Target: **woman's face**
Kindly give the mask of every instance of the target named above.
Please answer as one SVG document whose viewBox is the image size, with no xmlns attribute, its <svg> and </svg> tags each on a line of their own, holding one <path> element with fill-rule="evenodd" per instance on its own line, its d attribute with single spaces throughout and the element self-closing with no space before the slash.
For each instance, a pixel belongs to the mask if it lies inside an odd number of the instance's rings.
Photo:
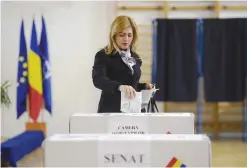
<svg viewBox="0 0 247 168">
<path fill-rule="evenodd" d="M 131 27 L 129 27 L 120 32 L 116 35 L 116 43 L 118 47 L 122 50 L 125 50 L 129 48 L 132 42 L 133 38 L 133 32 Z"/>
</svg>

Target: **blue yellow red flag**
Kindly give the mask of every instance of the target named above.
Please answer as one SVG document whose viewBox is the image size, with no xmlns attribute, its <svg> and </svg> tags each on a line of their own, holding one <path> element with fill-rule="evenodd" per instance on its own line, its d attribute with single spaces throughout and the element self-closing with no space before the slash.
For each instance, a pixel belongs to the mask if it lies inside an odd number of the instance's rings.
<svg viewBox="0 0 247 168">
<path fill-rule="evenodd" d="M 30 49 L 28 55 L 28 72 L 29 92 L 29 113 L 31 118 L 36 122 L 37 120 L 43 105 L 43 95 L 42 76 L 42 72 L 41 61 L 37 37 L 35 22 L 33 20 L 31 38 Z"/>
</svg>

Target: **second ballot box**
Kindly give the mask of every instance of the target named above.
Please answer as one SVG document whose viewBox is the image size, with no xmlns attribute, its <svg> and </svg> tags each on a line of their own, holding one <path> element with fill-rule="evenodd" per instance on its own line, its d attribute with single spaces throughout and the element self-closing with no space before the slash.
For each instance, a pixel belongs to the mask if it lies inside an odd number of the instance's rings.
<svg viewBox="0 0 247 168">
<path fill-rule="evenodd" d="M 126 135 L 102 134 L 59 134 L 46 138 L 43 144 L 44 156 L 44 166 L 47 167 L 211 167 L 211 141 L 206 135 L 190 134 L 183 134 L 185 135 L 173 134 L 169 135 L 163 134 Z"/>
<path fill-rule="evenodd" d="M 76 134 L 99 134 L 104 133 L 111 134 L 194 134 L 194 123 L 195 117 L 193 113 L 98 113 L 94 114 L 90 113 L 76 113 L 71 116 L 69 123 L 69 132 Z"/>
</svg>

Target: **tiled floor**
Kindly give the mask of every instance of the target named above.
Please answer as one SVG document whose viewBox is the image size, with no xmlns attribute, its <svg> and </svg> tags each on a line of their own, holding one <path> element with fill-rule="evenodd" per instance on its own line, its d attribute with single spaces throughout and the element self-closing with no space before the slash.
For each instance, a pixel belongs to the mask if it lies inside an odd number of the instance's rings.
<svg viewBox="0 0 247 168">
<path fill-rule="evenodd" d="M 247 167 L 247 143 L 244 143 L 240 141 L 213 141 L 212 144 L 212 162 L 214 167 Z M 25 167 L 41 167 L 43 166 L 42 151 L 39 149 L 23 159 L 18 163 L 18 166 Z"/>
</svg>

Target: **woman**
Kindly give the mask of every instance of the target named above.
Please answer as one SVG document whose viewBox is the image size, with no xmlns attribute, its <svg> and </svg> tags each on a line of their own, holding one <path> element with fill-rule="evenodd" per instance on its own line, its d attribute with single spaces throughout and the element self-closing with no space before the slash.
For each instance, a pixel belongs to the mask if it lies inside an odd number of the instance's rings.
<svg viewBox="0 0 247 168">
<path fill-rule="evenodd" d="M 150 89 L 154 86 L 152 84 L 142 83 L 138 83 L 141 76 L 141 69 L 142 61 L 136 52 L 134 51 L 138 36 L 136 23 L 130 17 L 126 16 L 119 16 L 112 22 L 109 38 L 109 44 L 103 49 L 97 52 L 95 56 L 92 75 L 94 86 L 102 91 L 100 100 L 98 108 L 98 113 L 121 113 L 120 109 L 121 99 L 121 92 L 125 92 L 130 99 L 135 97 L 135 92 L 140 91 L 144 89 Z"/>
</svg>

